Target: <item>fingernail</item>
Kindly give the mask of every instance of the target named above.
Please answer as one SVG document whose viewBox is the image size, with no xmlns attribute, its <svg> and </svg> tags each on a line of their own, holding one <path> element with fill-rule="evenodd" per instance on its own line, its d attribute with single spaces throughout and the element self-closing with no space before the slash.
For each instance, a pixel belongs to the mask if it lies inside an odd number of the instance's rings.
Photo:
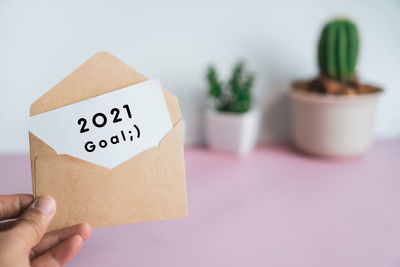
<svg viewBox="0 0 400 267">
<path fill-rule="evenodd" d="M 37 209 L 46 215 L 51 215 L 53 212 L 54 214 L 55 208 L 56 206 L 55 201 L 52 197 L 46 196 L 40 196 L 42 197 L 38 197 L 33 204 L 33 208 Z"/>
</svg>

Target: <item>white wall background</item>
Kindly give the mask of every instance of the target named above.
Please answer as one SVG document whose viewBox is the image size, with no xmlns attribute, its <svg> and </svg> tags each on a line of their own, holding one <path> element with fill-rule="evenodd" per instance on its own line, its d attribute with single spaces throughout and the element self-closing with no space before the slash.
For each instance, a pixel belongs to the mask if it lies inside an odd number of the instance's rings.
<svg viewBox="0 0 400 267">
<path fill-rule="evenodd" d="M 358 23 L 362 40 L 358 71 L 363 80 L 383 86 L 386 91 L 380 102 L 376 124 L 376 134 L 379 138 L 400 136 L 400 1 L 356 1 L 342 0 L 330 1 L 248 0 L 244 1 L 224 0 L 183 1 L 177 0 L 115 1 L 40 1 L 0 0 L 0 153 L 28 151 L 27 133 L 30 104 L 97 51 L 110 51 L 127 63 L 147 76 L 160 79 L 163 85 L 178 96 L 187 126 L 187 143 L 196 143 L 202 140 L 201 122 L 204 100 L 204 75 L 206 64 L 215 62 L 223 74 L 227 74 L 235 60 L 243 57 L 257 76 L 255 92 L 258 104 L 263 106 L 265 113 L 263 123 L 262 140 L 286 139 L 289 135 L 288 122 L 288 102 L 283 96 L 283 87 L 290 81 L 297 78 L 310 78 L 316 74 L 316 45 L 320 29 L 325 21 L 336 15 L 350 16 Z"/>
</svg>

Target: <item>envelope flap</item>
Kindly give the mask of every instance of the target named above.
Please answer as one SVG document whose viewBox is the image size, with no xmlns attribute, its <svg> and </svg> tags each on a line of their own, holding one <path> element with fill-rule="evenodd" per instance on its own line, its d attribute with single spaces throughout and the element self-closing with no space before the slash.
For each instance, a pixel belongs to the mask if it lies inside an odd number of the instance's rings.
<svg viewBox="0 0 400 267">
<path fill-rule="evenodd" d="M 58 108 L 122 88 L 148 80 L 147 78 L 130 67 L 108 52 L 99 52 L 93 56 L 87 61 L 50 90 L 43 95 L 31 105 L 30 116 L 32 116 Z M 180 118 L 179 104 L 175 96 L 164 89 L 164 94 L 167 104 L 172 122 L 174 125 Z"/>
<path fill-rule="evenodd" d="M 166 136 L 158 147 L 153 147 L 134 157 L 114 169 L 106 169 L 100 166 L 66 155 L 43 154 L 37 157 L 35 161 L 36 167 L 33 171 L 35 178 L 34 195 L 52 195 L 57 203 L 57 213 L 49 229 L 54 230 L 74 225 L 83 222 L 88 222 L 93 228 L 122 224 L 180 217 L 187 215 L 185 174 L 184 169 L 184 158 L 182 142 L 182 122 L 180 121 Z"/>
</svg>

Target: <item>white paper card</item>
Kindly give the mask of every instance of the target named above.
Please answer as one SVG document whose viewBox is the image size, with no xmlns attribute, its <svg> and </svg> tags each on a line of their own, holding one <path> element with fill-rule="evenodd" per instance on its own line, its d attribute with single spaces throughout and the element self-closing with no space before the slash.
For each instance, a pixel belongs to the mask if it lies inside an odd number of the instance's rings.
<svg viewBox="0 0 400 267">
<path fill-rule="evenodd" d="M 157 81 L 149 80 L 144 82 L 79 102 L 31 117 L 30 122 L 30 132 L 45 142 L 59 154 L 66 154 L 109 168 L 113 168 L 144 151 L 159 144 L 162 139 L 172 128 L 171 121 L 161 86 Z"/>
</svg>

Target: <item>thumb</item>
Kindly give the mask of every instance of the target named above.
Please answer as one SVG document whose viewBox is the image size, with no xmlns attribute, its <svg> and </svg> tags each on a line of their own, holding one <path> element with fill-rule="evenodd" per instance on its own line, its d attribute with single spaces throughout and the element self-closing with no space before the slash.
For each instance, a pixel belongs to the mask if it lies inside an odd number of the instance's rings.
<svg viewBox="0 0 400 267">
<path fill-rule="evenodd" d="M 19 240 L 23 240 L 25 246 L 30 249 L 37 244 L 41 240 L 54 217 L 56 210 L 56 202 L 52 197 L 48 196 L 42 196 L 35 199 L 29 207 L 18 219 L 16 225 L 8 232 L 11 234 L 22 238 Z"/>
</svg>

